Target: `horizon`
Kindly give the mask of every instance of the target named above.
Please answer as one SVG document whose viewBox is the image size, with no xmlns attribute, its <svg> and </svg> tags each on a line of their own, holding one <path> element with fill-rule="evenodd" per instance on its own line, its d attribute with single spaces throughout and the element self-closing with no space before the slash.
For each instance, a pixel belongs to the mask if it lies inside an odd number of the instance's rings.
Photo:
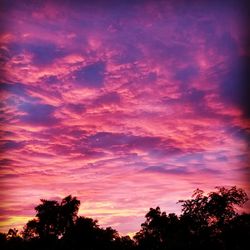
<svg viewBox="0 0 250 250">
<path fill-rule="evenodd" d="M 201 191 L 201 192 L 203 196 L 208 196 L 212 193 L 219 193 L 220 188 L 225 188 L 227 192 L 232 188 L 236 188 L 237 192 L 239 192 L 243 191 L 242 196 L 242 203 L 243 204 L 239 205 L 234 204 L 233 206 L 233 210 L 236 214 L 235 213 L 236 218 L 239 215 L 248 214 L 247 209 L 245 209 L 246 203 L 250 201 L 247 195 L 243 189 L 240 189 L 235 186 L 228 187 L 220 186 L 214 188 L 214 190 L 210 190 L 210 192 L 204 192 L 204 190 L 199 189 L 193 190 L 193 191 L 192 195 L 188 198 L 192 199 L 196 199 L 198 197 L 194 197 L 197 190 Z M 83 218 L 89 218 L 96 222 L 99 228 L 105 229 L 109 228 L 109 225 L 106 225 L 106 228 L 100 225 L 98 220 L 96 220 L 96 218 L 89 217 L 84 214 L 78 214 L 80 211 L 81 205 L 81 201 L 76 198 L 78 197 L 75 197 L 70 194 L 60 200 L 58 199 L 53 200 L 51 199 L 40 199 L 40 203 L 35 205 L 34 210 L 34 211 L 38 211 L 35 209 L 36 206 L 43 204 L 43 201 L 56 201 L 59 206 L 61 205 L 62 200 L 68 197 L 72 197 L 74 200 L 75 198 L 80 202 L 79 209 L 77 212 L 76 218 L 78 219 L 82 217 Z M 10 228 L 9 227 L 7 231 L 3 232 L 4 231 L 0 232 L 0 233 L 4 233 L 7 234 L 8 230 L 12 230 L 17 230 L 17 235 L 21 237 L 23 237 L 22 235 L 25 230 L 25 227 L 29 224 L 27 223 L 33 220 L 39 220 L 38 213 L 33 216 L 34 217 L 29 217 L 25 224 L 23 225 L 19 225 L 18 227 Z M 182 205 L 180 205 L 181 209 L 180 213 L 172 212 L 166 213 L 166 214 L 167 216 L 175 214 L 179 219 L 181 219 L 181 215 L 183 215 L 183 203 L 189 199 L 185 200 L 180 200 L 175 203 L 181 204 L 182 202 Z M 113 229 L 117 232 L 119 236 L 129 236 L 131 239 L 142 229 L 138 228 L 138 231 L 123 233 L 119 232 L 114 228 L 110 227 Z M 156 207 L 151 207 L 146 210 L 144 217 L 144 221 L 146 217 L 146 216 L 149 212 L 149 211 L 159 208 L 159 209 L 161 213 L 165 213 L 159 206 L 154 206 Z M 146 222 L 141 222 L 140 225 L 142 228 L 142 224 Z M 243 197 L 245 193 L 246 197 Z M 247 200 L 243 201 L 245 198 Z"/>
<path fill-rule="evenodd" d="M 163 212 L 180 214 L 181 206 L 176 202 L 190 197 L 196 188 L 209 192 L 218 186 L 243 188 L 250 198 L 249 171 L 250 109 L 249 104 L 249 33 L 247 25 L 245 2 L 225 1 L 214 3 L 207 1 L 155 1 L 151 0 L 137 1 L 69 1 L 11 1 L 3 0 L 0 8 L 1 34 L 1 158 L 0 231 L 5 232 L 10 228 L 22 228 L 28 220 L 35 217 L 34 207 L 42 199 L 53 199 L 60 200 L 69 194 L 81 200 L 80 215 L 97 219 L 101 227 L 110 226 L 123 235 L 138 231 L 146 213 L 150 207 L 160 207 Z M 243 211 L 250 212 L 249 200 Z"/>
</svg>

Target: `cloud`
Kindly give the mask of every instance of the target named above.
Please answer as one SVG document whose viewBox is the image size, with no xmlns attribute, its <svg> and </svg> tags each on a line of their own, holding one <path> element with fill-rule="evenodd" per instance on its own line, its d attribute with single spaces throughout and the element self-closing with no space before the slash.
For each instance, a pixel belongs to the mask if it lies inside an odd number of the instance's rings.
<svg viewBox="0 0 250 250">
<path fill-rule="evenodd" d="M 99 132 L 99 133 L 89 136 L 87 140 L 90 146 L 99 148 L 115 150 L 120 150 L 124 149 L 128 150 L 139 149 L 149 151 L 147 150 L 152 150 L 159 147 L 161 143 L 161 138 L 145 136 L 136 136 L 128 134 L 111 133 L 107 132 Z"/>
<path fill-rule="evenodd" d="M 67 104 L 67 108 L 72 112 L 75 113 L 80 114 L 86 111 L 85 105 L 83 104 L 79 104 L 69 103 L 71 104 Z"/>
<path fill-rule="evenodd" d="M 223 101 L 227 103 L 232 105 L 236 105 L 241 108 L 241 109 L 246 117 L 249 118 L 249 109 L 250 111 L 248 99 L 249 100 L 248 92 L 249 94 L 249 86 L 248 81 L 250 77 L 249 76 L 249 58 L 243 57 L 236 57 L 234 62 L 230 65 L 230 69 L 225 75 L 222 79 L 220 84 L 219 87 L 220 94 Z"/>
<path fill-rule="evenodd" d="M 155 173 L 166 174 L 181 175 L 185 175 L 190 174 L 188 170 L 184 167 L 174 168 L 167 168 L 160 166 L 150 166 L 143 170 L 143 171 Z"/>
<path fill-rule="evenodd" d="M 19 142 L 8 140 L 2 140 L 1 143 L 1 151 L 5 152 L 6 151 L 13 150 L 17 150 L 23 148 L 25 144 L 24 142 Z M 4 163 L 5 161 L 5 163 L 9 161 L 11 162 L 11 160 L 9 159 L 5 159 Z"/>
<path fill-rule="evenodd" d="M 192 66 L 188 66 L 182 69 L 177 70 L 175 77 L 175 79 L 184 83 L 185 84 L 187 84 L 196 77 L 198 76 L 199 71 L 196 67 Z"/>
<path fill-rule="evenodd" d="M 150 206 L 159 205 L 168 212 L 181 211 L 175 201 L 189 197 L 196 187 L 210 191 L 216 185 L 226 185 L 236 185 L 250 191 L 247 180 L 249 163 L 249 128 L 248 81 L 249 75 L 247 49 L 240 13 L 241 9 L 238 3 L 207 2 L 197 5 L 195 1 L 175 3 L 167 1 L 111 1 L 73 1 L 40 1 L 32 3 L 16 1 L 11 3 L 5 1 L 0 17 L 5 26 L 1 39 L 2 66 L 1 104 L 0 120 L 3 124 L 0 134 L 2 146 L 1 175 L 2 186 L 0 207 L 3 212 L 4 232 L 11 221 L 17 221 L 22 227 L 28 215 L 34 216 L 33 206 L 39 203 L 40 198 L 63 197 L 71 193 L 82 200 L 82 214 L 98 218 L 102 226 L 110 225 L 124 233 L 137 230 Z M 131 213 L 136 217 L 130 225 L 123 222 L 131 219 Z M 14 213 L 12 207 L 18 208 Z"/>
<path fill-rule="evenodd" d="M 0 161 L 0 165 L 2 166 L 6 165 L 10 165 L 16 161 L 10 159 L 4 158 L 3 157 Z"/>
<path fill-rule="evenodd" d="M 75 71 L 73 77 L 74 75 L 75 82 L 79 84 L 80 85 L 95 88 L 101 87 L 102 86 L 104 82 L 105 64 L 105 63 L 100 61 L 81 68 L 81 69 Z"/>
<path fill-rule="evenodd" d="M 34 41 L 31 43 L 22 45 L 21 49 L 31 53 L 32 57 L 32 63 L 37 66 L 44 66 L 52 64 L 55 59 L 59 59 L 66 55 L 66 51 L 64 49 L 60 48 L 59 48 L 53 43 L 47 43 L 44 41 Z"/>
<path fill-rule="evenodd" d="M 115 49 L 117 50 L 117 54 L 113 57 L 113 61 L 118 64 L 126 64 L 135 62 L 139 60 L 143 55 L 143 54 L 140 49 L 141 48 L 136 47 L 135 43 L 129 42 L 126 44 L 121 44 L 123 45 L 122 47 L 120 43 Z M 112 29 L 116 28 L 119 29 L 117 26 L 112 26 Z"/>
<path fill-rule="evenodd" d="M 45 104 L 38 104 L 24 103 L 20 105 L 20 110 L 26 113 L 26 114 L 20 117 L 20 121 L 31 125 L 46 126 L 52 126 L 57 124 L 59 120 L 54 116 L 55 109 L 53 106 Z"/>
<path fill-rule="evenodd" d="M 1 90 L 3 93 L 4 95 L 4 92 L 10 94 L 15 95 L 19 97 L 23 97 L 28 98 L 30 97 L 27 95 L 26 86 L 24 84 L 20 83 L 2 83 L 1 86 Z"/>
<path fill-rule="evenodd" d="M 41 82 L 49 84 L 54 84 L 59 83 L 59 80 L 57 76 L 53 75 L 45 75 L 40 78 Z"/>
<path fill-rule="evenodd" d="M 210 174 L 215 175 L 222 174 L 221 171 L 209 168 L 207 168 L 203 167 L 200 171 L 203 173 L 207 174 L 208 176 Z"/>
<path fill-rule="evenodd" d="M 118 93 L 114 92 L 109 92 L 111 93 L 107 93 L 100 96 L 94 101 L 94 104 L 98 106 L 106 105 L 119 104 L 121 101 L 121 99 Z"/>
</svg>

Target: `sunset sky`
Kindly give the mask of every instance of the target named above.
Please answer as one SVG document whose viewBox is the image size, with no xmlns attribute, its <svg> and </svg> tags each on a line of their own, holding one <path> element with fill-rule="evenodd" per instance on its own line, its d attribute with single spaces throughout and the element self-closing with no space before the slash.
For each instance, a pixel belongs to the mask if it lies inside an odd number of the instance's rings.
<svg viewBox="0 0 250 250">
<path fill-rule="evenodd" d="M 27 221 L 35 216 L 34 206 L 38 205 L 41 198 L 59 200 L 70 194 L 82 200 L 79 214 L 97 219 L 102 227 L 111 226 L 123 234 L 138 231 L 146 213 L 150 207 L 160 206 L 162 211 L 180 213 L 181 207 L 176 201 L 190 197 L 194 189 L 199 188 L 207 192 L 214 190 L 215 186 L 236 186 L 244 189 L 250 195 L 249 169 L 250 108 L 247 102 L 249 89 L 248 80 L 250 49 L 246 24 L 243 1 L 159 1 L 122 1 L 51 1 L 34 0 L 14 1 L 1 0 L 0 21 L 1 25 L 1 110 L 0 114 L 1 128 L 1 156 L 0 231 L 5 232 L 11 227 L 21 228 Z"/>
</svg>

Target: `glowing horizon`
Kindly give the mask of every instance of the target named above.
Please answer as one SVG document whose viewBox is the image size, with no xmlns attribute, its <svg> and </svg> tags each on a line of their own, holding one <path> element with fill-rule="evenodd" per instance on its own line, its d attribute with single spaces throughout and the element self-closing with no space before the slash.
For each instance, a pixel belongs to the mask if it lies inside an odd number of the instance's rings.
<svg viewBox="0 0 250 250">
<path fill-rule="evenodd" d="M 190 197 L 194 189 L 199 188 L 207 192 L 213 190 L 215 186 L 236 186 L 242 188 L 250 195 L 249 172 L 250 111 L 247 101 L 249 87 L 246 86 L 249 56 L 246 43 L 248 31 L 244 25 L 242 6 L 233 1 L 229 3 L 210 3 L 206 1 L 133 1 L 76 1 L 65 1 L 3 1 L 0 20 L 4 25 L 1 35 L 1 120 L 2 124 L 1 139 L 1 160 L 0 231 L 22 226 L 35 215 L 34 207 L 38 204 L 40 199 L 61 199 L 70 194 L 81 200 L 80 215 L 96 218 L 101 226 L 111 226 L 122 234 L 138 231 L 146 213 L 150 207 L 160 206 L 162 211 L 179 213 L 181 208 L 176 202 Z"/>
</svg>

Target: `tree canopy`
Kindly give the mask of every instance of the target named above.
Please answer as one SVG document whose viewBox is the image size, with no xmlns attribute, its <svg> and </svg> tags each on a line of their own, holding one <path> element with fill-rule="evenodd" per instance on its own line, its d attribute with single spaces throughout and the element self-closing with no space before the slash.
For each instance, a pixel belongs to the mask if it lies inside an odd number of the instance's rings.
<svg viewBox="0 0 250 250">
<path fill-rule="evenodd" d="M 182 207 L 182 212 L 179 216 L 174 213 L 167 214 L 161 211 L 160 207 L 151 208 L 145 216 L 145 222 L 141 224 L 141 230 L 135 234 L 133 240 L 128 236 L 120 236 L 116 230 L 110 227 L 102 228 L 98 225 L 98 221 L 84 216 L 78 216 L 80 202 L 77 198 L 70 195 L 66 197 L 60 202 L 53 200 L 49 200 L 41 199 L 41 203 L 35 207 L 36 215 L 34 219 L 28 222 L 20 233 L 15 228 L 9 230 L 7 234 L 0 233 L 0 245 L 1 249 L 37 249 L 43 250 L 47 249 L 70 250 L 82 249 L 89 250 L 126 250 L 130 249 L 139 250 L 194 250 L 202 249 L 206 250 L 210 249 L 217 250 L 246 250 L 250 242 L 250 214 L 240 214 L 236 211 L 238 206 L 243 206 L 248 200 L 247 194 L 242 189 L 234 187 L 229 188 L 221 187 L 216 187 L 216 190 L 206 194 L 200 189 L 195 190 L 191 199 L 183 200 L 179 201 Z"/>
</svg>

